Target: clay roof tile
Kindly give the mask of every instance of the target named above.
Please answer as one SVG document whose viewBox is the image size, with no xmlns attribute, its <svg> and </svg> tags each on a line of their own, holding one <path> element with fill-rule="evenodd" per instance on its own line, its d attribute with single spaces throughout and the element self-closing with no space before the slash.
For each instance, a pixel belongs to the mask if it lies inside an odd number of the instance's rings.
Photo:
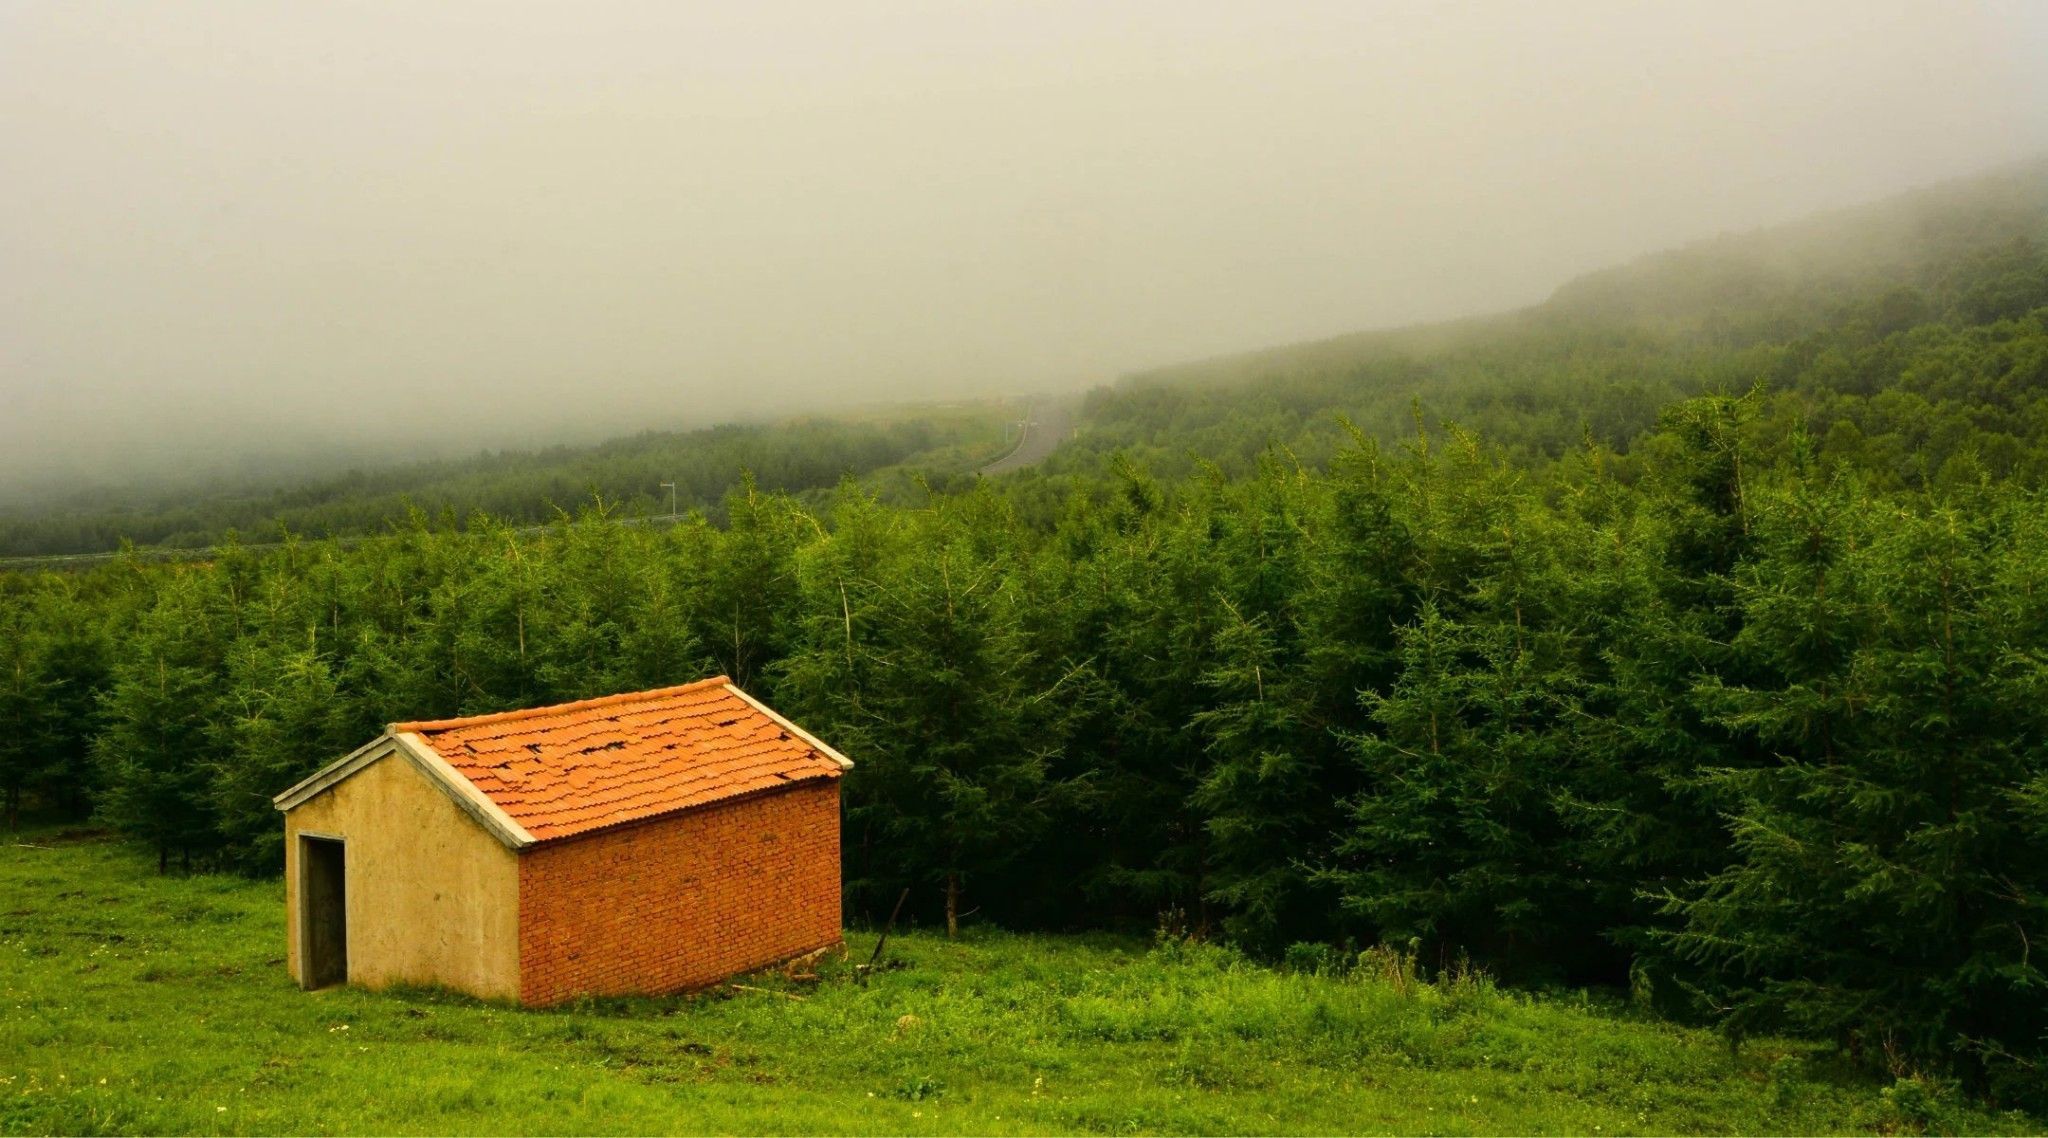
<svg viewBox="0 0 2048 1138">
<path fill-rule="evenodd" d="M 392 733 L 412 732 L 538 841 L 546 841 L 704 806 L 740 795 L 809 780 L 839 778 L 846 761 L 718 676 L 687 685 L 483 716 L 392 724 Z"/>
</svg>

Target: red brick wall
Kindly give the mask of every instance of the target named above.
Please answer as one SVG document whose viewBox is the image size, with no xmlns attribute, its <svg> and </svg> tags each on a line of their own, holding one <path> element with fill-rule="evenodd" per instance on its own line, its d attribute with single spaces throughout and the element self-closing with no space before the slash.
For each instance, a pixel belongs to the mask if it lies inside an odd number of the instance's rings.
<svg viewBox="0 0 2048 1138">
<path fill-rule="evenodd" d="M 584 994 L 666 993 L 709 984 L 841 941 L 841 886 L 838 779 L 819 780 L 618 830 L 535 847 L 520 855 L 519 905 L 521 1001 L 541 1006 Z"/>
</svg>

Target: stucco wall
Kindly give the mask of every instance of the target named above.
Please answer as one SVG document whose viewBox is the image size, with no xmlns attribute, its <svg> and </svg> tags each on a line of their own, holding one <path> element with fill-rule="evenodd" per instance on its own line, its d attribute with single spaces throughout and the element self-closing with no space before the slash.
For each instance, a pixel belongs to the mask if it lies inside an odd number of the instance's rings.
<svg viewBox="0 0 2048 1138">
<path fill-rule="evenodd" d="M 302 831 L 345 839 L 347 931 L 350 982 L 374 988 L 397 983 L 440 984 L 485 997 L 516 998 L 519 992 L 518 857 L 459 809 L 438 787 L 400 755 L 390 755 L 372 764 L 286 814 L 288 958 L 295 979 L 300 975 L 298 834 Z"/>
<path fill-rule="evenodd" d="M 520 857 L 522 1001 L 545 1005 L 582 994 L 667 993 L 700 986 L 840 942 L 839 780 L 815 781 L 622 829 L 533 847 Z"/>
</svg>

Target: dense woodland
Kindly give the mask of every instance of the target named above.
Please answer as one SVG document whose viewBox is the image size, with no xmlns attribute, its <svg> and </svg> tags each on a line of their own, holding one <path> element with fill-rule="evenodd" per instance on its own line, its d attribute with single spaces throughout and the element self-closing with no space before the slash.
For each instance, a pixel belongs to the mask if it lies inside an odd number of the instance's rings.
<svg viewBox="0 0 2048 1138">
<path fill-rule="evenodd" d="M 398 720 L 476 713 L 728 674 L 857 760 L 845 786 L 849 919 L 874 919 L 908 885 L 920 922 L 1184 930 L 1278 957 L 1396 946 L 1445 965 L 1464 957 L 1519 983 L 1617 983 L 1668 1015 L 1716 1020 L 1734 1038 L 1771 1029 L 1820 1035 L 1874 1067 L 1952 1074 L 1998 1102 L 2042 1108 L 2048 1035 L 2048 771 L 2048 176 L 2038 169 L 1772 233 L 1711 243 L 1570 285 L 1546 306 L 1494 320 L 1335 342 L 1135 379 L 1092 398 L 1083 437 L 1042 469 L 994 482 L 884 494 L 854 478 L 810 503 L 743 480 L 718 512 L 671 527 L 630 526 L 597 506 L 537 533 L 483 518 L 458 528 L 423 517 L 374 540 L 224 548 L 208 562 L 0 576 L 0 778 L 10 806 L 96 817 L 156 847 L 164 863 L 277 872 L 281 831 L 270 795 Z"/>
</svg>

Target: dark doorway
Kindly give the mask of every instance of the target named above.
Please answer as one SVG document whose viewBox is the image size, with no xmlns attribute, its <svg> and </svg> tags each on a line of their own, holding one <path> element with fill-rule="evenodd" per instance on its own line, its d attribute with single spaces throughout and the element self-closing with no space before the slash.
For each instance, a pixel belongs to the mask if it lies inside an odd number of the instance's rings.
<svg viewBox="0 0 2048 1138">
<path fill-rule="evenodd" d="M 302 973 L 306 988 L 319 988 L 346 983 L 348 976 L 346 919 L 345 848 L 342 840 L 301 836 L 301 907 Z"/>
</svg>

